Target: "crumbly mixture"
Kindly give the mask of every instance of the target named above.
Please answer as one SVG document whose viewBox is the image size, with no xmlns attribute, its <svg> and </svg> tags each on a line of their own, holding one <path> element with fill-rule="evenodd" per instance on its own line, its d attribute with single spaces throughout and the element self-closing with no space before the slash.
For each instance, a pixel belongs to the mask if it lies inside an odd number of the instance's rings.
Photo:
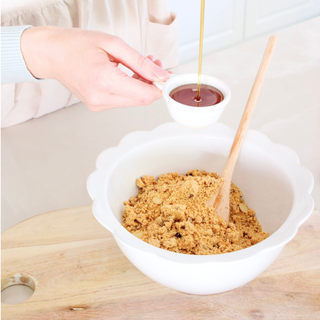
<svg viewBox="0 0 320 320">
<path fill-rule="evenodd" d="M 139 189 L 138 195 L 124 202 L 125 208 L 123 215 L 123 226 L 130 232 L 147 243 L 157 247 L 179 253 L 203 255 L 226 253 L 235 251 L 249 247 L 267 238 L 269 234 L 262 231 L 261 226 L 255 216 L 255 211 L 248 208 L 243 198 L 240 189 L 232 183 L 230 193 L 230 215 L 229 224 L 216 214 L 214 208 L 206 206 L 206 202 L 210 199 L 219 186 L 220 182 L 216 173 L 209 173 L 205 171 L 191 170 L 185 175 L 176 173 L 161 174 L 157 180 L 152 176 L 143 176 L 135 181 Z"/>
</svg>

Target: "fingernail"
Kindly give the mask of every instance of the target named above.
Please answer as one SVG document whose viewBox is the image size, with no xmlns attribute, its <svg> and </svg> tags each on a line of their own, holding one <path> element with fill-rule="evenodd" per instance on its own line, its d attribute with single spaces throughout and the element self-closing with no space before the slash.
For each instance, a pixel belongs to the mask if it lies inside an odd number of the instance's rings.
<svg viewBox="0 0 320 320">
<path fill-rule="evenodd" d="M 166 79 L 166 77 L 167 79 L 169 75 L 168 72 L 163 69 L 160 68 L 159 67 L 155 73 L 155 76 L 162 80 Z"/>
</svg>

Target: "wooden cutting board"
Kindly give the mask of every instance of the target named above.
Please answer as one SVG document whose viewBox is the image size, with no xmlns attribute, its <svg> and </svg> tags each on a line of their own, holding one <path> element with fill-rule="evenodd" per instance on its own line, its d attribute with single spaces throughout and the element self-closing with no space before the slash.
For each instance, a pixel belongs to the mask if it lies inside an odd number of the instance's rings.
<svg viewBox="0 0 320 320">
<path fill-rule="evenodd" d="M 22 303 L 14 305 L 2 303 L 2 319 L 24 320 L 69 319 L 133 319 L 229 319 L 320 319 L 320 214 L 316 210 L 305 224 L 301 226 L 297 235 L 285 248 L 273 265 L 256 279 L 244 286 L 226 293 L 204 296 L 189 295 L 169 289 L 151 280 L 134 267 L 121 252 L 110 233 L 97 222 L 91 212 L 91 207 L 87 206 L 46 213 L 24 221 L 5 232 L 2 236 L 2 289 L 14 283 L 22 283 L 34 287 L 35 291 L 30 299 Z"/>
</svg>

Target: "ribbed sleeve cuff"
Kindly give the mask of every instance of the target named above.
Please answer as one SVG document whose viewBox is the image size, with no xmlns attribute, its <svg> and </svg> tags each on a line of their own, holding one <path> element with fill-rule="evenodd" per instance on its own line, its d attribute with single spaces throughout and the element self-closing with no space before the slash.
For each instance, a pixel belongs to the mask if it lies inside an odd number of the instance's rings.
<svg viewBox="0 0 320 320">
<path fill-rule="evenodd" d="M 20 47 L 20 42 L 21 36 L 24 30 L 33 26 L 26 25 L 24 26 L 1 27 L 1 80 L 2 84 L 13 83 L 28 81 L 36 81 L 42 79 L 36 79 L 29 71 L 26 66 Z"/>
</svg>

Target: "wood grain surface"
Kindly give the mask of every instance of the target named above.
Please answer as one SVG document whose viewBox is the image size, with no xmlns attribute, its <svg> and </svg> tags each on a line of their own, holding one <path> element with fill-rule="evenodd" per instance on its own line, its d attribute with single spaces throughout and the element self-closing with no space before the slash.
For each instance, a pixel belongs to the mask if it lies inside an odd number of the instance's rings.
<svg viewBox="0 0 320 320">
<path fill-rule="evenodd" d="M 225 293 L 203 296 L 185 294 L 167 288 L 151 280 L 134 267 L 121 252 L 110 233 L 95 220 L 89 206 L 46 213 L 24 221 L 5 232 L 2 236 L 2 288 L 9 285 L 15 280 L 25 284 L 33 278 L 35 285 L 35 292 L 29 300 L 16 305 L 2 304 L 2 320 L 20 320 L 103 319 L 224 319 L 228 320 L 237 319 L 320 319 L 320 215 L 317 210 L 300 228 L 297 235 L 285 248 L 273 265 L 257 278 L 248 284 L 237 289 Z"/>
</svg>

